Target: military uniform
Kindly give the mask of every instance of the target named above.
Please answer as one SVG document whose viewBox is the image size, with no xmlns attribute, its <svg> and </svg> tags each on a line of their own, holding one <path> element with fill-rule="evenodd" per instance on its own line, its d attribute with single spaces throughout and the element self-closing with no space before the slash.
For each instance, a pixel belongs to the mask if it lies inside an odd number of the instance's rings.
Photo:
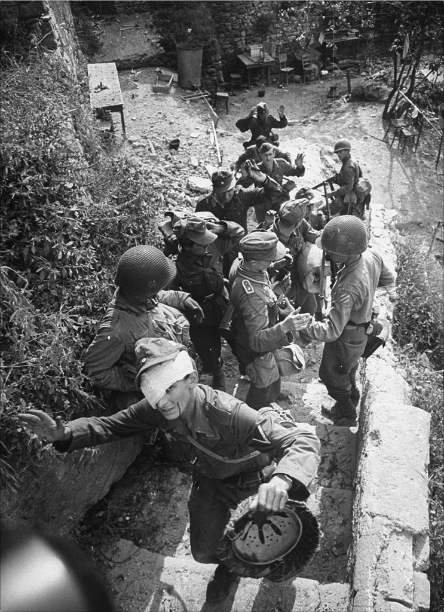
<svg viewBox="0 0 444 612">
<path fill-rule="evenodd" d="M 333 177 L 333 182 L 339 185 L 339 189 L 335 190 L 335 198 L 330 206 L 330 213 L 333 215 L 338 213 L 343 214 L 354 214 L 359 217 L 364 216 L 365 200 L 358 195 L 356 188 L 358 181 L 362 176 L 362 171 L 358 163 L 350 157 L 343 162 L 340 172 Z"/>
<path fill-rule="evenodd" d="M 294 303 L 295 308 L 301 307 L 301 312 L 315 313 L 317 304 L 315 298 L 315 294 L 308 292 L 303 286 L 298 274 L 297 263 L 297 259 L 299 255 L 305 247 L 306 241 L 314 244 L 320 232 L 315 231 L 304 218 L 296 228 L 295 227 L 289 237 L 285 238 L 276 223 L 272 225 L 272 230 L 277 236 L 280 242 L 289 250 L 290 254 L 293 258 L 293 262 L 290 269 L 291 279 L 291 286 L 289 291 L 285 296 Z"/>
<path fill-rule="evenodd" d="M 330 396 L 339 402 L 343 402 L 350 397 L 351 383 L 357 368 L 359 359 L 363 354 L 367 341 L 366 328 L 371 319 L 374 296 L 377 287 L 390 285 L 395 282 L 395 273 L 386 266 L 381 256 L 368 247 L 356 260 L 346 263 L 338 272 L 331 294 L 331 307 L 326 321 L 312 321 L 303 332 L 312 338 L 325 343 L 319 374 Z"/>
<path fill-rule="evenodd" d="M 264 206 L 266 210 L 273 208 L 276 203 L 283 201 L 282 191 L 279 185 L 273 180 L 267 177 L 261 188 L 251 188 L 245 189 L 240 186 L 236 186 L 232 200 L 225 205 L 219 204 L 214 198 L 212 194 L 202 197 L 197 203 L 196 208 L 196 212 L 208 211 L 212 213 L 221 221 L 232 221 L 238 223 L 247 232 L 247 214 L 250 207 Z"/>
<path fill-rule="evenodd" d="M 264 470 L 276 460 L 274 473 L 288 476 L 294 483 L 289 492 L 290 497 L 303 501 L 310 495 L 307 488 L 316 473 L 318 462 L 319 440 L 308 427 L 285 423 L 271 410 L 260 414 L 229 394 L 216 391 L 204 385 L 197 386 L 192 420 L 187 419 L 187 425 L 180 418 L 168 421 L 159 410 L 151 409 L 146 399 L 110 417 L 76 419 L 68 424 L 72 434 L 71 440 L 65 443 L 54 443 L 55 449 L 65 452 L 106 443 L 160 427 L 177 451 L 193 470 L 193 482 L 189 498 L 191 551 L 196 560 L 203 563 L 218 563 L 216 552 L 219 542 L 230 516 L 230 508 L 234 508 L 238 502 L 254 494 L 265 477 Z"/>
<path fill-rule="evenodd" d="M 266 116 L 260 116 L 256 113 L 252 116 L 239 119 L 235 125 L 242 132 L 251 131 L 251 137 L 249 141 L 244 143 L 245 148 L 255 143 L 256 139 L 260 136 L 264 136 L 270 144 L 277 144 L 280 138 L 272 132 L 273 128 L 281 129 L 287 127 L 288 123 L 287 117 L 285 115 L 277 119 L 273 116 L 269 114 Z M 265 103 L 260 103 L 259 106 Z"/>
<path fill-rule="evenodd" d="M 259 169 L 265 174 L 269 176 L 275 180 L 279 185 L 282 185 L 284 176 L 295 176 L 300 177 L 304 176 L 305 172 L 305 166 L 297 167 L 299 166 L 294 165 L 283 159 L 279 159 L 273 158 L 272 163 L 272 167 L 269 171 L 263 161 L 258 164 Z"/>
<path fill-rule="evenodd" d="M 266 272 L 257 272 L 243 269 L 242 261 L 238 267 L 232 286 L 230 298 L 236 313 L 236 355 L 240 364 L 241 373 L 246 374 L 246 367 L 257 358 L 264 356 L 269 352 L 287 345 L 291 340 L 278 321 L 279 308 L 277 302 L 277 298 L 272 289 L 270 281 Z M 252 407 L 257 409 L 277 400 L 281 389 L 281 380 L 275 361 L 268 372 L 264 374 L 263 380 L 251 385 L 245 402 Z"/>
<path fill-rule="evenodd" d="M 224 221 L 225 231 L 217 235 L 217 239 L 207 245 L 208 253 L 201 256 L 197 255 L 186 249 L 181 249 L 176 260 L 177 275 L 174 284 L 190 294 L 202 308 L 204 315 L 203 321 L 197 320 L 195 316 L 189 315 L 190 327 L 190 337 L 202 362 L 204 371 L 210 373 L 215 372 L 219 366 L 221 350 L 221 340 L 219 332 L 219 326 L 228 303 L 228 292 L 226 288 L 223 273 L 223 258 L 238 242 L 245 232 L 237 223 Z M 200 223 L 206 224 L 201 219 Z"/>
<path fill-rule="evenodd" d="M 299 167 L 292 164 L 283 159 L 272 158 L 272 168 L 269 170 L 262 160 L 258 165 L 259 170 L 277 182 L 282 188 L 282 197 L 273 208 L 277 210 L 281 202 L 288 198 L 290 189 L 283 183 L 284 176 L 295 176 L 300 177 L 305 174 L 305 166 Z M 256 219 L 258 223 L 262 223 L 264 220 L 266 211 L 270 209 L 263 205 L 262 205 L 255 208 Z M 239 184 L 245 187 L 249 187 L 252 183 L 251 179 L 242 179 L 239 180 Z"/>
<path fill-rule="evenodd" d="M 144 337 L 155 337 L 162 336 L 176 341 L 184 331 L 187 336 L 186 321 L 178 309 L 185 309 L 185 301 L 189 294 L 182 291 L 159 291 L 155 299 L 151 299 L 142 305 L 135 305 L 126 300 L 118 289 L 115 293 L 106 313 L 100 324 L 96 337 L 86 351 L 84 358 L 84 369 L 98 388 L 122 392 L 115 397 L 119 407 L 124 407 L 141 398 L 135 387 L 136 362 L 134 347 L 137 340 Z"/>
<path fill-rule="evenodd" d="M 261 161 L 261 156 L 259 150 L 261 144 L 268 141 L 263 136 L 263 140 L 259 143 L 257 141 L 254 145 L 248 146 L 242 154 L 238 158 L 235 164 L 235 171 L 238 171 L 244 162 L 248 160 L 253 160 L 259 164 Z M 274 147 L 274 157 L 277 159 L 283 159 L 291 165 L 291 158 L 290 154 L 282 150 L 277 147 Z"/>
<path fill-rule="evenodd" d="M 251 187 L 246 189 L 239 185 L 235 187 L 234 194 L 231 200 L 224 205 L 218 203 L 212 194 L 205 196 L 198 201 L 196 207 L 196 212 L 208 211 L 215 215 L 220 221 L 231 221 L 237 223 L 247 232 L 247 218 L 249 207 L 260 207 L 264 210 L 269 210 L 287 198 L 282 192 L 281 187 L 273 180 L 267 177 L 264 182 L 262 188 L 255 188 Z M 230 267 L 233 262 L 236 258 L 238 253 L 237 243 L 232 249 L 227 252 L 224 258 L 224 274 L 228 275 Z"/>
</svg>

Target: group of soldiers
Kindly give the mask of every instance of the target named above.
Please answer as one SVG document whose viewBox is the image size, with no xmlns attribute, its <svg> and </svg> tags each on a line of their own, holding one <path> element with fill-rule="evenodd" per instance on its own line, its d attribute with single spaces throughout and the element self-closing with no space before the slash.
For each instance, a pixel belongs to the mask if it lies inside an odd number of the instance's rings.
<svg viewBox="0 0 444 612">
<path fill-rule="evenodd" d="M 321 231 L 312 227 L 307 219 L 310 198 L 303 194 L 290 198 L 294 186 L 283 177 L 304 175 L 303 155 L 298 155 L 294 164 L 278 150 L 267 113 L 262 133 L 260 123 L 262 103 L 248 119 L 254 121 L 254 143 L 247 142 L 244 153 L 229 168 L 216 170 L 212 176 L 212 192 L 198 200 L 194 211 L 167 211 L 160 229 L 164 238 L 164 252 L 149 244 L 132 247 L 119 258 L 115 280 L 116 291 L 94 339 L 85 354 L 85 370 L 97 387 L 111 392 L 115 413 L 108 417 L 79 418 L 66 424 L 38 409 L 19 415 L 19 420 L 62 453 L 154 430 L 159 431 L 177 463 L 192 467 L 193 479 L 189 500 L 191 552 L 198 562 L 218 564 L 207 588 L 207 601 L 213 603 L 224 600 L 239 577 L 222 561 L 219 548 L 233 508 L 249 498 L 249 512 L 281 513 L 290 499 L 305 502 L 319 462 L 319 440 L 311 429 L 283 415 L 278 405 L 285 362 L 297 371 L 303 368 L 303 346 L 312 341 L 325 343 L 319 375 L 333 401 L 321 409 L 336 424 L 356 424 L 360 393 L 356 383 L 356 371 L 370 334 L 379 330 L 371 315 L 376 286 L 394 284 L 395 274 L 368 244 L 367 230 L 351 179 L 358 181 L 359 167 L 350 157 L 350 142 L 340 139 L 334 148 L 342 163 L 329 220 Z M 298 267 L 298 260 L 307 248 L 316 249 L 323 262 L 327 259 L 336 271 L 329 310 L 322 310 L 322 264 L 314 288 L 307 287 Z M 224 335 L 239 364 L 239 372 L 250 384 L 245 403 L 227 393 L 221 339 L 229 311 L 230 334 Z M 189 339 L 201 361 L 201 376 L 187 348 Z M 279 108 L 279 128 L 287 124 L 283 107 Z"/>
</svg>

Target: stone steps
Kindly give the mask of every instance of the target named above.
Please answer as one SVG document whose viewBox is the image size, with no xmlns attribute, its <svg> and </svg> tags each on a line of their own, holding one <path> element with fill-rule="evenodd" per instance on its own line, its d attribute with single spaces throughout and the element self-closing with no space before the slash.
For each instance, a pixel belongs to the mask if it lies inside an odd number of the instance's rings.
<svg viewBox="0 0 444 612">
<path fill-rule="evenodd" d="M 203 565 L 194 561 L 188 557 L 165 557 L 141 548 L 126 540 L 119 540 L 114 546 L 103 553 L 113 562 L 108 574 L 109 579 L 115 586 L 115 601 L 121 610 L 127 612 L 183 612 L 200 612 L 216 610 L 220 612 L 245 612 L 250 609 L 256 612 L 318 612 L 346 611 L 349 589 L 348 584 L 335 583 L 323 584 L 316 580 L 304 578 L 298 578 L 281 583 L 273 583 L 267 580 L 241 579 L 228 598 L 219 605 L 204 604 L 207 584 L 215 568 L 215 565 Z"/>
</svg>

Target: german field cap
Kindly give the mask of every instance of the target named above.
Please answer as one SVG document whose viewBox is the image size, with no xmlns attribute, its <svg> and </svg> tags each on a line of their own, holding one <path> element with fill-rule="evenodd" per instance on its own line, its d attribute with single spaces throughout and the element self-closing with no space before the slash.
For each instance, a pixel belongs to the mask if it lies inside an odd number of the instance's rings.
<svg viewBox="0 0 444 612">
<path fill-rule="evenodd" d="M 254 230 L 241 239 L 239 246 L 240 251 L 245 260 L 260 260 L 275 261 L 283 258 L 286 252 L 286 249 L 282 243 L 280 243 L 275 233 L 271 231 L 263 230 Z"/>
<path fill-rule="evenodd" d="M 184 346 L 176 342 L 163 338 L 142 338 L 135 344 L 135 352 L 139 369 L 135 381 L 136 388 L 141 390 L 151 405 L 155 406 L 165 394 L 167 389 L 176 382 L 182 379 L 195 370 L 193 362 Z"/>
<path fill-rule="evenodd" d="M 179 240 L 183 239 L 187 239 L 200 245 L 207 245 L 212 243 L 217 239 L 217 235 L 209 230 L 207 228 L 205 220 L 194 216 L 187 219 L 183 219 L 176 222 L 173 229 Z"/>
<path fill-rule="evenodd" d="M 309 200 L 308 198 L 301 198 L 287 201 L 282 204 L 279 210 L 279 218 L 284 224 L 291 225 L 295 225 L 299 223 L 304 218 Z"/>
<path fill-rule="evenodd" d="M 234 188 L 236 184 L 236 179 L 233 173 L 229 170 L 221 170 L 214 171 L 211 178 L 213 186 L 213 192 L 217 194 L 226 192 Z"/>
</svg>

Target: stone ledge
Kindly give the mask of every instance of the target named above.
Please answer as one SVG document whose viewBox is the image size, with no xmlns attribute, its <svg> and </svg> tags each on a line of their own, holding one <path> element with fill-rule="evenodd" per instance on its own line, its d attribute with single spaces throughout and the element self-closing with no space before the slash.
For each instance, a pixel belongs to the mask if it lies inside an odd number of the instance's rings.
<svg viewBox="0 0 444 612">
<path fill-rule="evenodd" d="M 398 384 L 399 375 L 386 363 L 382 373 L 379 360 L 378 376 L 374 370 L 375 361 L 366 365 L 366 378 L 367 390 L 365 407 L 361 412 L 361 421 L 358 435 L 360 439 L 353 522 L 352 581 L 353 600 L 348 608 L 352 612 L 399 612 L 409 610 L 426 612 L 429 608 L 429 585 L 426 575 L 416 570 L 427 568 L 428 540 L 428 476 L 430 415 L 424 411 L 404 403 L 407 395 L 406 383 Z"/>
</svg>

